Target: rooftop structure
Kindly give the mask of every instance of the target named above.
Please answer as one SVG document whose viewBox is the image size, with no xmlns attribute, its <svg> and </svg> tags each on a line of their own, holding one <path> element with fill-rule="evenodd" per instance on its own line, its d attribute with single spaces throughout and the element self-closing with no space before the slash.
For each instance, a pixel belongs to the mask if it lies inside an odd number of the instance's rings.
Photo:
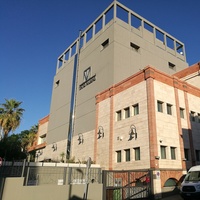
<svg viewBox="0 0 200 200">
<path fill-rule="evenodd" d="M 59 69 L 72 59 L 74 55 L 78 53 L 80 49 L 84 50 L 88 42 L 94 41 L 99 35 L 106 31 L 112 23 L 117 23 L 124 28 L 134 35 L 134 39 L 137 44 L 131 43 L 130 44 L 131 47 L 136 50 L 140 50 L 140 46 L 136 45 L 141 43 L 142 40 L 145 40 L 153 44 L 157 47 L 165 51 L 186 62 L 186 58 L 185 47 L 183 43 L 166 32 L 150 22 L 131 10 L 120 3 L 116 1 L 111 4 L 85 31 L 81 32 L 80 37 L 75 40 L 63 53 L 59 56 L 57 66 L 57 74 L 59 71 Z M 105 43 L 102 43 L 103 48 L 108 42 L 107 40 Z M 179 66 L 181 68 L 177 68 L 176 71 L 180 71 L 179 70 L 183 67 Z M 173 69 L 173 62 L 171 66 Z M 174 73 L 173 70 L 170 74 Z M 162 55 L 156 55 L 159 57 Z"/>
</svg>

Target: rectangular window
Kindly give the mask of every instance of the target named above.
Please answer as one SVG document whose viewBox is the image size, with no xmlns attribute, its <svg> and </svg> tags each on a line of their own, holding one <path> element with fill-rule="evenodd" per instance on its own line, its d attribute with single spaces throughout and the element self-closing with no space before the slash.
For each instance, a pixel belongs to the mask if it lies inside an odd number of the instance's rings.
<svg viewBox="0 0 200 200">
<path fill-rule="evenodd" d="M 153 33 L 153 26 L 146 22 L 144 22 L 144 28 L 152 33 Z"/>
<path fill-rule="evenodd" d="M 104 41 L 101 45 L 103 49 L 107 47 L 109 44 L 109 39 L 108 39 Z"/>
<path fill-rule="evenodd" d="M 189 149 L 184 149 L 184 153 L 186 161 L 187 160 L 189 160 Z"/>
<path fill-rule="evenodd" d="M 134 106 L 133 104 L 133 113 L 134 115 L 138 115 L 139 113 L 139 104 L 135 104 Z"/>
<path fill-rule="evenodd" d="M 174 49 L 174 39 L 167 35 L 166 38 L 167 47 L 172 48 L 170 49 Z"/>
<path fill-rule="evenodd" d="M 163 102 L 159 101 L 157 101 L 157 108 L 158 112 L 163 112 Z"/>
<path fill-rule="evenodd" d="M 170 62 L 168 62 L 169 68 L 175 70 L 175 64 L 174 64 Z"/>
<path fill-rule="evenodd" d="M 122 119 L 122 114 L 121 110 L 120 110 L 116 112 L 116 120 L 119 121 Z"/>
<path fill-rule="evenodd" d="M 184 118 L 184 109 L 182 108 L 180 108 L 180 117 L 183 118 Z"/>
<path fill-rule="evenodd" d="M 162 146 L 160 147 L 161 155 L 161 159 L 166 159 L 166 146 Z"/>
<path fill-rule="evenodd" d="M 60 82 L 60 80 L 57 80 L 55 83 L 55 88 L 59 86 Z"/>
<path fill-rule="evenodd" d="M 134 148 L 135 156 L 135 160 L 140 160 L 140 147 L 136 147 L 138 148 Z"/>
<path fill-rule="evenodd" d="M 39 145 L 43 143 L 46 142 L 46 134 L 42 134 L 44 135 L 39 136 L 37 142 L 38 146 Z"/>
<path fill-rule="evenodd" d="M 138 51 L 140 47 L 140 46 L 137 45 L 131 42 L 130 45 L 131 46 L 133 50 Z"/>
<path fill-rule="evenodd" d="M 40 136 L 41 140 L 41 144 L 42 143 L 46 142 L 46 134 Z"/>
<path fill-rule="evenodd" d="M 121 163 L 121 151 L 116 151 L 117 159 L 118 164 L 120 161 Z"/>
<path fill-rule="evenodd" d="M 126 149 L 125 152 L 125 157 L 126 161 L 130 161 L 130 149 Z"/>
<path fill-rule="evenodd" d="M 191 121 L 195 121 L 195 112 L 191 111 L 190 115 L 191 117 Z"/>
<path fill-rule="evenodd" d="M 200 161 L 200 150 L 196 150 L 195 153 L 196 151 L 196 161 Z"/>
<path fill-rule="evenodd" d="M 175 160 L 176 158 L 176 148 L 174 147 L 170 147 L 171 157 L 172 160 Z"/>
<path fill-rule="evenodd" d="M 183 46 L 183 45 L 176 41 L 176 49 L 177 53 L 181 54 L 179 55 L 184 55 Z"/>
<path fill-rule="evenodd" d="M 198 123 L 200 123 L 200 114 L 199 112 L 197 118 L 198 116 Z"/>
<path fill-rule="evenodd" d="M 172 115 L 172 105 L 171 104 L 167 104 L 167 113 L 168 115 Z"/>
<path fill-rule="evenodd" d="M 142 20 L 135 15 L 133 14 L 131 14 L 131 26 L 132 26 L 137 29 L 139 29 L 139 27 L 141 27 Z"/>
<path fill-rule="evenodd" d="M 130 108 L 128 107 L 124 109 L 125 113 L 125 118 L 129 118 L 130 116 Z"/>
</svg>

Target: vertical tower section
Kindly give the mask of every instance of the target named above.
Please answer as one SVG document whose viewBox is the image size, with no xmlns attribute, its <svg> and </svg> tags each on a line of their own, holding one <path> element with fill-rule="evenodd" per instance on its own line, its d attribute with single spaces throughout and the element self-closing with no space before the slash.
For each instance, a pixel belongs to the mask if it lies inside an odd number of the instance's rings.
<svg viewBox="0 0 200 200">
<path fill-rule="evenodd" d="M 96 124 L 96 105 L 95 96 L 99 93 L 127 78 L 143 69 L 149 64 L 155 66 L 160 70 L 168 74 L 172 74 L 187 67 L 184 44 L 147 20 L 137 14 L 119 2 L 113 1 L 96 19 L 93 23 L 88 26 L 82 33 L 80 38 L 78 38 L 59 56 L 53 86 L 47 140 L 48 146 L 55 142 L 58 144 L 58 150 L 53 156 L 58 157 L 60 152 L 67 152 L 68 156 L 75 156 L 80 154 L 84 157 L 93 157 L 90 152 L 94 152 L 94 149 L 87 152 L 82 152 L 83 146 L 77 146 L 78 135 L 83 133 L 84 143 L 85 146 L 91 146 L 89 142 L 94 141 L 94 137 Z M 78 70 L 74 76 L 74 70 L 78 62 L 79 63 Z M 68 146 L 73 146 L 70 154 L 68 151 Z M 47 155 L 51 148 L 47 146 Z M 78 55 L 79 44 L 80 46 L 80 55 Z M 76 102 L 74 99 L 74 94 L 76 97 Z"/>
</svg>

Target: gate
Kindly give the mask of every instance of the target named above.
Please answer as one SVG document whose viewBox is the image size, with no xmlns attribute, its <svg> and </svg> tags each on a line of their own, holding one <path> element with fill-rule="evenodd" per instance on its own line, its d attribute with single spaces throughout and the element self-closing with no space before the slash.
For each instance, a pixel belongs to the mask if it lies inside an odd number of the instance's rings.
<svg viewBox="0 0 200 200">
<path fill-rule="evenodd" d="M 131 170 L 125 171 L 110 171 L 107 170 L 103 171 L 103 188 L 104 186 L 103 193 L 103 199 L 106 200 L 118 200 L 139 199 L 150 199 L 151 197 L 151 187 L 152 175 L 151 171 L 147 170 L 135 170 L 129 171 Z"/>
</svg>

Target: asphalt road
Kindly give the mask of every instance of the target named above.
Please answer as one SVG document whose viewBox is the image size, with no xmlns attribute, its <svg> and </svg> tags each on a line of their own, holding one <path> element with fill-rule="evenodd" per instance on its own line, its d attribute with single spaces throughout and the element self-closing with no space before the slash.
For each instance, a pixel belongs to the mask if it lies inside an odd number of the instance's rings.
<svg viewBox="0 0 200 200">
<path fill-rule="evenodd" d="M 162 200 L 183 200 L 183 199 L 180 195 L 176 194 L 178 195 L 169 196 L 169 197 L 162 198 Z"/>
</svg>

